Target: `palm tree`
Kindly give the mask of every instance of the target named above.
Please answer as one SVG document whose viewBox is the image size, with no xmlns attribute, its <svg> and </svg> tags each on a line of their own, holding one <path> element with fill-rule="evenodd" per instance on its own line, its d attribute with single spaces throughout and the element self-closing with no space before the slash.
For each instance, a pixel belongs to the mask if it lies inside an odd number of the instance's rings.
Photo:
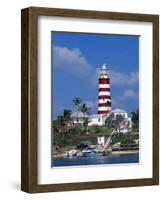
<svg viewBox="0 0 163 200">
<path fill-rule="evenodd" d="M 86 128 L 86 132 L 88 135 L 88 123 L 89 121 L 87 116 L 86 118 L 86 114 L 88 114 L 89 116 L 90 112 L 90 108 L 86 106 L 88 105 L 85 103 L 83 103 L 80 108 L 80 110 L 84 115 L 84 123 L 83 124 Z"/>
<path fill-rule="evenodd" d="M 71 114 L 71 110 L 66 109 L 63 111 L 63 115 L 66 121 L 70 121 L 71 117 L 70 119 Z"/>
<path fill-rule="evenodd" d="M 86 114 L 90 114 L 90 109 L 87 105 L 86 103 L 83 103 L 80 108 L 80 111 L 85 115 Z"/>
<path fill-rule="evenodd" d="M 78 113 L 80 110 L 80 106 L 82 102 L 82 99 L 80 97 L 76 97 L 76 98 L 72 100 L 75 106 L 76 106 L 77 118 L 77 125 L 79 120 L 78 117 Z"/>
</svg>

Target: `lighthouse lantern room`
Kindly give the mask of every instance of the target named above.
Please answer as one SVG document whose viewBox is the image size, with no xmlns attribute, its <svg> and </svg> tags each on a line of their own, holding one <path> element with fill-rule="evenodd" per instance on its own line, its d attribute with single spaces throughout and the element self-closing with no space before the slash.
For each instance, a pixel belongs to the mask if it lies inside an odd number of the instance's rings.
<svg viewBox="0 0 163 200">
<path fill-rule="evenodd" d="M 103 115 L 108 115 L 106 114 L 110 113 L 111 109 L 111 103 L 110 86 L 110 79 L 108 69 L 106 65 L 105 64 L 100 68 L 99 73 L 99 84 L 98 101 L 98 114 Z"/>
</svg>

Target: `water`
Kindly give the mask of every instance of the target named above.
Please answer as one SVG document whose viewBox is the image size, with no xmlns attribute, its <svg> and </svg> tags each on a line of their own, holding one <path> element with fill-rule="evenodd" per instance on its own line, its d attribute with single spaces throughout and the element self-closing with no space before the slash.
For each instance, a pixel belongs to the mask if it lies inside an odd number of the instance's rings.
<svg viewBox="0 0 163 200">
<path fill-rule="evenodd" d="M 138 153 L 135 153 L 131 154 L 125 154 L 102 156 L 99 155 L 91 157 L 81 157 L 63 158 L 55 158 L 52 163 L 53 166 L 74 166 L 89 165 L 93 165 L 108 164 L 112 164 L 129 163 L 138 163 L 139 161 L 139 155 Z"/>
</svg>

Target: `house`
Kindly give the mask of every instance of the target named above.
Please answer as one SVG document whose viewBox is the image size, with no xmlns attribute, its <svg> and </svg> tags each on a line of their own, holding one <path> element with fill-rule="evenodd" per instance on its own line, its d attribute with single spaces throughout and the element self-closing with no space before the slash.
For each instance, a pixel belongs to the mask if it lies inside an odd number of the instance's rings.
<svg viewBox="0 0 163 200">
<path fill-rule="evenodd" d="M 84 123 L 85 118 L 89 119 L 88 120 L 88 126 L 96 126 L 94 125 L 100 126 L 105 125 L 106 118 L 111 114 L 113 113 L 114 117 L 117 117 L 115 116 L 120 115 L 124 117 L 125 119 L 124 123 L 121 125 L 122 131 L 123 132 L 127 132 L 130 127 L 131 129 L 132 125 L 131 117 L 128 117 L 128 113 L 124 110 L 117 108 L 116 108 L 109 113 L 105 115 L 98 114 L 94 114 L 90 115 L 84 114 L 81 112 L 73 112 L 71 115 L 72 124 L 73 126 L 78 125 L 83 125 Z"/>
<path fill-rule="evenodd" d="M 104 118 L 103 119 L 102 115 L 97 114 L 93 114 L 89 116 L 89 121 L 88 126 L 95 126 L 93 125 L 101 126 L 105 123 Z"/>
<path fill-rule="evenodd" d="M 82 114 L 84 113 L 80 111 L 78 112 L 74 112 L 71 114 L 71 118 L 72 122 L 71 122 L 73 126 L 78 125 L 83 125 L 84 123 L 84 119 L 90 117 L 86 114 Z"/>
<path fill-rule="evenodd" d="M 116 115 L 121 115 L 126 118 L 128 118 L 128 113 L 124 110 L 117 108 L 111 111 L 111 113 L 113 113 L 116 118 Z"/>
</svg>

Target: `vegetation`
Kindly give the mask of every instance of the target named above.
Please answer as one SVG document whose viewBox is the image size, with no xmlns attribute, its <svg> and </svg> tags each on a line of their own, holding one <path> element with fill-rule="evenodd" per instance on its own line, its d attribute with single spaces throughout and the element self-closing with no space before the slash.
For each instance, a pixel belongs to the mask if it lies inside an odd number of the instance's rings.
<svg viewBox="0 0 163 200">
<path fill-rule="evenodd" d="M 135 144 L 136 142 L 135 141 L 139 139 L 139 135 L 138 134 L 134 134 L 131 132 L 130 132 L 123 134 L 121 133 L 113 136 L 112 139 L 112 145 L 113 145 L 120 142 L 122 144 Z"/>
<path fill-rule="evenodd" d="M 116 134 L 113 135 L 112 140 L 112 145 L 117 144 L 115 143 L 120 143 L 122 145 L 131 144 L 135 144 L 136 142 L 139 138 L 139 112 L 138 110 L 135 112 L 130 113 L 132 114 L 131 120 L 132 118 L 132 130 L 126 133 L 121 133 L 121 132 L 123 128 L 121 127 L 125 127 L 127 130 L 129 127 L 129 122 L 126 121 L 125 117 L 124 117 L 121 115 L 116 115 L 116 117 L 112 114 L 106 119 L 106 123 L 110 128 L 111 126 L 116 133 Z"/>
<path fill-rule="evenodd" d="M 106 124 L 110 127 L 114 129 L 117 134 L 118 134 L 122 131 L 121 130 L 125 128 L 126 129 L 128 129 L 129 125 L 129 123 L 124 116 L 116 114 L 118 115 L 114 116 L 113 112 L 106 120 Z"/>
<path fill-rule="evenodd" d="M 81 111 L 84 115 L 84 123 L 83 124 L 85 128 L 86 133 L 88 134 L 88 124 L 89 122 L 88 117 L 85 116 L 90 114 L 90 107 L 89 109 L 86 103 L 83 103 L 80 108 Z"/>
<path fill-rule="evenodd" d="M 71 110 L 64 110 L 63 113 L 63 115 L 58 116 L 57 119 L 53 121 L 53 132 L 58 132 L 60 135 L 60 137 L 64 138 L 65 133 L 68 131 L 68 125 L 71 120 L 70 115 L 71 117 Z"/>
<path fill-rule="evenodd" d="M 132 130 L 136 132 L 139 132 L 139 110 L 135 110 L 137 111 L 131 113 L 132 117 L 131 117 L 133 125 L 132 123 Z"/>
<path fill-rule="evenodd" d="M 80 97 L 76 97 L 76 98 L 72 100 L 76 108 L 77 116 L 77 123 L 78 121 L 78 112 L 80 111 L 80 107 L 82 102 L 82 99 Z"/>
<path fill-rule="evenodd" d="M 87 116 L 90 114 L 90 109 L 84 101 L 79 97 L 78 97 L 73 100 L 75 108 L 77 113 L 82 112 L 84 117 L 83 118 L 84 123 L 81 125 L 78 124 L 78 113 L 77 116 L 77 122 L 76 126 L 73 126 L 72 123 L 71 114 L 71 110 L 67 109 L 64 110 L 62 115 L 58 116 L 53 122 L 53 145 L 57 151 L 58 152 L 64 152 L 65 150 L 69 150 L 77 147 L 82 142 L 89 142 L 92 144 L 97 144 L 97 137 L 101 135 L 106 137 L 106 138 L 111 135 L 112 135 L 112 145 L 119 143 L 122 145 L 131 144 L 135 144 L 136 142 L 139 138 L 139 112 L 138 110 L 134 112 L 131 113 L 132 117 L 132 130 L 130 130 L 130 132 L 125 133 L 121 133 L 122 130 L 125 125 L 126 130 L 129 126 L 129 124 L 125 117 L 121 115 L 116 115 L 115 117 L 112 113 L 106 120 L 106 124 L 102 126 L 94 126 L 88 127 L 89 120 Z"/>
<path fill-rule="evenodd" d="M 108 136 L 112 133 L 112 129 L 111 129 L 106 126 L 92 126 L 88 128 L 89 135 L 87 135 L 85 131 L 85 127 L 83 126 L 79 126 L 81 127 L 73 127 L 69 128 L 65 134 L 64 133 L 64 137 L 61 137 L 61 135 L 59 132 L 55 131 L 54 130 L 53 139 L 53 144 L 57 147 L 59 148 L 77 146 L 80 142 L 85 141 L 89 141 L 93 144 L 96 144 L 97 142 L 97 138 L 99 135 L 103 135 Z"/>
</svg>

